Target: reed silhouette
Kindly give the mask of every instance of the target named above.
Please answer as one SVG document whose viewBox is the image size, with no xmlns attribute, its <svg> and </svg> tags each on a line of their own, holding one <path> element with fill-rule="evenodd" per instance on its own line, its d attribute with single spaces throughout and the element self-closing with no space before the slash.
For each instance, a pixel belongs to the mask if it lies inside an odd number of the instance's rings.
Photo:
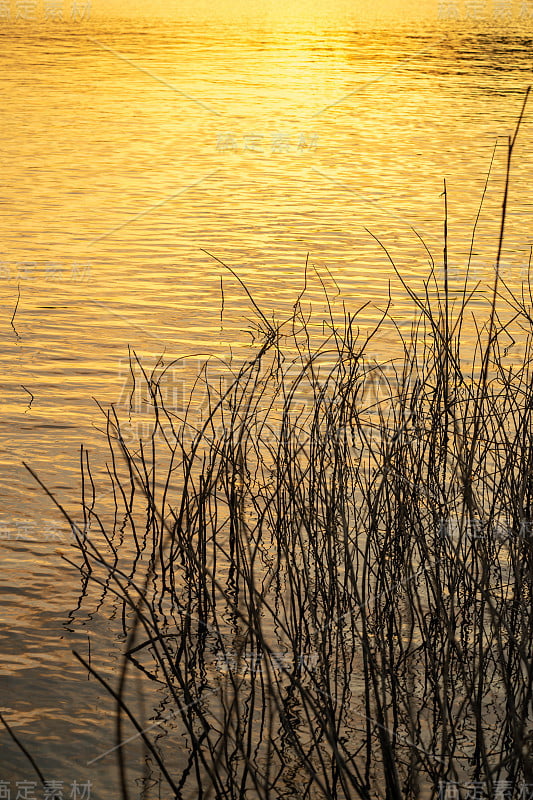
<svg viewBox="0 0 533 800">
<path fill-rule="evenodd" d="M 410 330 L 396 329 L 402 357 L 381 365 L 372 361 L 372 342 L 391 321 L 389 309 L 370 333 L 359 328 L 360 311 L 329 312 L 325 320 L 307 307 L 302 292 L 285 320 L 269 319 L 242 282 L 254 312 L 254 343 L 245 362 L 227 366 L 225 381 L 217 383 L 206 364 L 183 411 L 164 400 L 169 364 L 147 371 L 134 352 L 131 356 L 132 391 L 148 399 L 149 434 L 132 441 L 130 424 L 113 407 L 104 410 L 110 458 L 107 476 L 115 503 L 111 517 L 82 448 L 83 493 L 80 518 L 61 508 L 73 531 L 80 557 L 72 560 L 86 587 L 98 586 L 99 602 L 111 595 L 120 608 L 123 633 L 120 673 L 114 686 L 80 654 L 76 655 L 116 701 L 116 747 L 123 799 L 133 796 L 128 774 L 131 732 L 144 742 L 147 769 L 140 796 L 150 798 L 150 782 L 164 784 L 165 797 L 228 800 L 239 798 L 385 798 L 392 800 L 446 796 L 447 786 L 477 782 L 490 797 L 507 780 L 509 796 L 532 777 L 533 611 L 533 297 L 529 279 L 518 297 L 506 287 L 499 273 L 512 154 L 526 102 L 508 146 L 507 174 L 494 276 L 482 321 L 466 265 L 462 291 L 451 291 L 448 278 L 446 213 L 442 280 L 434 266 L 419 293 L 398 275 L 414 306 Z M 142 719 L 132 708 L 127 694 L 135 676 L 158 701 Z M 519 331 L 521 352 L 514 361 L 508 355 L 512 331 Z M 462 330 L 475 320 L 475 346 L 462 344 Z"/>
</svg>

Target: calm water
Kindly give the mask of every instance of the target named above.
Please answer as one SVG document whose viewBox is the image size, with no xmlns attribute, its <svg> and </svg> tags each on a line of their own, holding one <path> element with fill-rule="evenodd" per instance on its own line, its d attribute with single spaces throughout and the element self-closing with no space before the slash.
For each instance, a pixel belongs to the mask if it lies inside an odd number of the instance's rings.
<svg viewBox="0 0 533 800">
<path fill-rule="evenodd" d="M 472 228 L 496 140 L 511 133 L 532 73 L 533 8 L 524 3 L 514 20 L 471 19 L 460 9 L 457 22 L 441 18 L 434 7 L 371 19 L 367 8 L 333 7 L 328 15 L 292 6 L 290 14 L 258 13 L 256 17 L 199 11 L 183 19 L 95 18 L 76 23 L 0 22 L 1 259 L 0 263 L 2 391 L 0 503 L 2 692 L 0 706 L 52 779 L 93 781 L 93 797 L 115 797 L 113 756 L 86 765 L 112 745 L 112 727 L 101 719 L 110 702 L 75 664 L 70 649 L 97 652 L 111 675 L 116 658 L 105 650 L 106 622 L 68 611 L 76 606 L 78 576 L 59 558 L 69 541 L 52 506 L 21 465 L 27 460 L 61 501 L 76 511 L 79 446 L 83 441 L 100 464 L 106 456 L 97 403 L 125 405 L 128 344 L 151 366 L 162 353 L 165 359 L 188 356 L 174 382 L 177 396 L 206 355 L 242 355 L 250 339 L 244 330 L 250 303 L 237 283 L 213 256 L 237 270 L 264 309 L 287 310 L 302 287 L 307 254 L 328 287 L 354 309 L 370 300 L 361 319 L 362 328 L 376 322 L 391 285 L 396 319 L 408 322 L 410 311 L 386 257 L 366 228 L 381 239 L 415 287 L 428 272 L 428 258 L 412 227 L 423 237 L 439 265 L 442 253 L 443 179 L 447 181 L 451 235 L 451 268 L 459 278 L 465 266 Z M 533 157 L 533 124 L 530 110 L 517 145 L 503 268 L 506 280 L 516 288 L 525 274 L 531 240 Z M 505 156 L 504 144 L 497 148 L 473 257 L 474 276 L 487 284 L 492 271 Z M 31 767 L 2 732 L 1 780 L 33 780 Z M 319 308 L 324 302 L 317 274 L 310 278 L 308 297 Z M 395 338 L 384 333 L 376 344 L 376 355 L 388 354 Z M 221 320 L 221 276 L 224 290 L 224 312 Z"/>
</svg>

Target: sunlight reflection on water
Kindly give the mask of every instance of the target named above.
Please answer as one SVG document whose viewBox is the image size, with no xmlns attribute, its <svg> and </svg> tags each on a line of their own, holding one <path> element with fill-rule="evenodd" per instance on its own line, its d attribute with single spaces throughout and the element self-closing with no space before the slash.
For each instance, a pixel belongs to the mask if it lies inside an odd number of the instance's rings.
<svg viewBox="0 0 533 800">
<path fill-rule="evenodd" d="M 146 359 L 191 357 L 183 374 L 190 378 L 208 354 L 227 359 L 230 352 L 243 353 L 251 338 L 244 330 L 250 303 L 236 281 L 211 254 L 237 271 L 264 310 L 288 311 L 303 287 L 306 256 L 332 293 L 354 310 L 369 300 L 360 325 L 373 326 L 392 289 L 397 319 L 410 319 L 410 308 L 385 254 L 366 229 L 380 237 L 411 284 L 419 287 L 429 268 L 428 256 L 411 226 L 420 233 L 440 266 L 442 259 L 443 177 L 449 193 L 451 281 L 461 282 L 469 250 L 471 233 L 496 139 L 511 133 L 531 71 L 531 20 L 504 24 L 439 21 L 371 23 L 342 7 L 317 21 L 296 14 L 271 26 L 272 12 L 244 26 L 229 19 L 137 21 L 95 19 L 73 27 L 7 25 L 2 29 L 0 138 L 2 142 L 2 256 L 0 262 L 3 386 L 1 523 L 5 592 L 11 604 L 3 629 L 11 686 L 21 698 L 18 721 L 29 732 L 37 715 L 24 716 L 30 682 L 42 729 L 51 704 L 62 709 L 51 724 L 56 732 L 76 725 L 85 736 L 99 716 L 88 699 L 77 720 L 66 707 L 78 695 L 81 670 L 70 665 L 58 671 L 54 661 L 70 658 L 70 645 L 58 641 L 65 607 L 74 605 L 78 578 L 65 568 L 45 535 L 42 551 L 13 537 L 23 524 L 49 532 L 53 510 L 20 464 L 26 459 L 58 495 L 72 503 L 77 499 L 79 442 L 102 448 L 101 419 L 93 397 L 104 403 L 121 402 L 128 345 Z M 516 288 L 527 273 L 531 229 L 532 125 L 529 117 L 518 140 L 503 267 L 510 285 Z M 472 260 L 472 276 L 486 284 L 492 275 L 505 157 L 504 146 L 498 147 Z M 322 285 L 316 274 L 310 278 L 307 297 L 317 308 L 325 307 Z M 40 747 L 52 764 L 65 765 L 65 755 L 46 748 L 43 730 Z M 377 353 L 390 352 L 395 337 L 390 333 L 377 343 Z M 77 744 L 72 743 L 68 763 L 76 763 Z M 20 299 L 13 326 L 11 320 L 20 287 Z M 221 322 L 221 277 L 224 290 L 224 311 Z M 17 776 L 24 768 L 14 754 Z"/>
</svg>

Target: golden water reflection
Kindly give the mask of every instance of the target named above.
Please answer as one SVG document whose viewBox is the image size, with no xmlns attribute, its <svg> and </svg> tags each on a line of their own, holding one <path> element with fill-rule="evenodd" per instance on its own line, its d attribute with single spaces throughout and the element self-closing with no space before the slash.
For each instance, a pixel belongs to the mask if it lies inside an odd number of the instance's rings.
<svg viewBox="0 0 533 800">
<path fill-rule="evenodd" d="M 345 5 L 325 14 L 300 13 L 293 10 L 282 20 L 267 6 L 253 23 L 240 24 L 218 12 L 206 20 L 142 22 L 93 19 L 82 26 L 4 27 L 0 57 L 2 183 L 0 284 L 2 311 L 3 421 L 0 525 L 6 550 L 5 593 L 13 600 L 27 648 L 12 647 L 12 673 L 45 663 L 41 639 L 27 634 L 50 608 L 41 601 L 54 593 L 61 561 L 48 541 L 26 546 L 8 533 L 49 530 L 55 512 L 20 464 L 26 459 L 66 504 L 77 500 L 79 445 L 82 440 L 103 462 L 102 418 L 94 400 L 124 407 L 129 346 L 150 364 L 183 356 L 183 382 L 190 380 L 207 355 L 242 358 L 250 343 L 246 320 L 251 304 L 239 284 L 216 258 L 235 269 L 265 312 L 288 313 L 303 286 L 305 265 L 309 259 L 307 301 L 326 310 L 322 281 L 340 311 L 343 301 L 351 312 L 369 301 L 359 320 L 363 331 L 373 326 L 392 291 L 394 318 L 408 324 L 413 313 L 384 251 L 368 231 L 379 237 L 410 284 L 419 288 L 429 269 L 429 258 L 414 227 L 442 269 L 443 178 L 448 190 L 451 282 L 457 287 L 464 276 L 472 232 L 496 140 L 512 131 L 530 75 L 531 23 L 501 26 L 433 23 L 426 17 L 371 25 L 369 8 L 350 18 Z M 502 271 L 512 289 L 526 276 L 531 239 L 532 127 L 530 111 L 517 142 Z M 472 279 L 487 285 L 493 273 L 506 153 L 504 139 L 499 139 L 472 257 Z M 398 342 L 391 327 L 374 341 L 376 357 L 390 356 Z M 77 578 L 61 572 L 65 596 L 73 596 Z M 40 565 L 31 582 L 21 580 L 21 565 Z M 481 316 L 485 304 L 481 290 L 473 302 Z"/>
</svg>

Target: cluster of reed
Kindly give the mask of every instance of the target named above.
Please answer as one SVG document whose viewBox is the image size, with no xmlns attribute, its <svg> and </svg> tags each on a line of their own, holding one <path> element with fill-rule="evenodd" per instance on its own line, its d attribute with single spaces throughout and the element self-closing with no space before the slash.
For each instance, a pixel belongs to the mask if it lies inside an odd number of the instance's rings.
<svg viewBox="0 0 533 800">
<path fill-rule="evenodd" d="M 256 351 L 219 391 L 207 368 L 197 381 L 204 398 L 202 421 L 194 397 L 181 414 L 161 400 L 168 364 L 147 374 L 137 360 L 131 375 L 142 374 L 131 391 L 143 391 L 152 420 L 151 437 L 132 446 L 114 408 L 106 413 L 114 512 L 110 521 L 101 513 L 88 460 L 84 460 L 83 522 L 69 518 L 82 554 L 81 575 L 121 600 L 125 642 L 118 689 L 108 687 L 117 701 L 117 745 L 132 736 L 132 724 L 144 741 L 153 769 L 179 798 L 351 798 L 445 796 L 445 784 L 479 781 L 489 794 L 503 779 L 515 787 L 533 778 L 533 756 L 528 748 L 533 686 L 533 449 L 532 298 L 507 296 L 514 329 L 522 330 L 520 355 L 509 356 L 510 320 L 502 323 L 494 305 L 467 358 L 461 355 L 461 330 L 469 311 L 469 299 L 429 292 L 414 297 L 420 312 L 398 360 L 372 365 L 365 356 L 380 327 L 361 338 L 356 314 L 345 313 L 340 322 L 331 315 L 323 336 L 297 301 L 290 319 L 274 324 L 258 311 Z M 125 699 L 132 670 L 158 686 L 159 704 L 147 719 L 137 719 Z M 128 744 L 117 748 L 124 797 L 128 797 Z M 142 731 L 158 720 L 157 737 Z"/>
<path fill-rule="evenodd" d="M 421 293 L 406 287 L 417 311 L 409 333 L 396 333 L 402 353 L 388 363 L 372 363 L 372 342 L 388 322 L 388 312 L 371 333 L 360 332 L 358 312 L 331 313 L 325 322 L 308 315 L 301 295 L 286 320 L 271 321 L 255 303 L 255 344 L 248 361 L 227 367 L 225 384 L 217 385 L 207 364 L 182 411 L 163 400 L 169 364 L 147 372 L 132 354 L 132 393 L 142 391 L 151 421 L 150 433 L 134 442 L 114 407 L 106 413 L 113 515 L 105 515 L 87 458 L 83 458 L 83 520 L 65 513 L 76 537 L 84 588 L 91 583 L 121 603 L 124 644 L 118 686 L 111 686 L 93 665 L 78 656 L 116 699 L 116 741 L 123 799 L 130 797 L 128 739 L 135 733 L 143 740 L 148 767 L 141 796 L 148 798 L 150 780 L 165 784 L 164 797 L 234 799 L 452 797 L 458 786 L 479 786 L 490 798 L 506 782 L 508 798 L 533 781 L 533 340 L 533 298 L 527 287 L 519 297 L 506 291 L 498 277 L 505 216 L 505 197 L 495 274 L 484 323 L 472 312 L 473 292 L 450 290 L 445 249 L 443 283 L 433 269 Z M 142 720 L 126 699 L 133 673 L 156 691 L 157 702 Z M 465 325 L 477 331 L 473 347 L 460 345 Z"/>
</svg>

